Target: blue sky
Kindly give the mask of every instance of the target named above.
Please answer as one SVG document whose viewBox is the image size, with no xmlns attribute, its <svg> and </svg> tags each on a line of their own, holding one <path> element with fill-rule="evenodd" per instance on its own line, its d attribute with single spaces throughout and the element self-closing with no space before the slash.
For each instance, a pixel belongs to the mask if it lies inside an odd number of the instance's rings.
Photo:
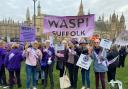
<svg viewBox="0 0 128 89">
<path fill-rule="evenodd" d="M 84 11 L 86 15 L 89 9 L 91 11 L 89 12 L 96 14 L 96 17 L 101 16 L 104 14 L 106 20 L 110 14 L 113 14 L 114 10 L 119 16 L 123 13 L 124 13 L 126 20 L 128 17 L 128 0 L 83 0 L 84 10 Z M 28 7 L 30 8 L 31 15 L 32 17 L 33 11 L 33 0 L 0 0 L 0 19 L 2 20 L 4 18 L 9 18 L 9 17 L 16 20 L 23 21 L 25 18 L 27 6 Z M 42 9 L 42 13 L 52 15 L 57 15 L 61 16 L 66 15 L 77 15 L 79 6 L 80 4 L 80 0 L 40 0 L 41 5 Z M 36 6 L 37 5 L 39 0 L 37 0 Z M 127 19 L 126 21 L 128 22 Z M 128 24 L 127 22 L 126 24 Z"/>
</svg>

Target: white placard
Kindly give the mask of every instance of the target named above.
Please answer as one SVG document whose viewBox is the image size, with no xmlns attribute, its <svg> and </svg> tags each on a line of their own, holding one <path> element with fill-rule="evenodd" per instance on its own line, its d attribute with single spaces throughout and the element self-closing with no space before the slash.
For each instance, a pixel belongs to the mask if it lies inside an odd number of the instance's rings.
<svg viewBox="0 0 128 89">
<path fill-rule="evenodd" d="M 87 70 L 88 70 L 91 65 L 92 61 L 92 60 L 89 56 L 89 59 L 87 59 L 87 56 L 83 54 L 81 54 L 76 65 Z"/>
<path fill-rule="evenodd" d="M 59 51 L 64 50 L 65 46 L 64 48 L 64 44 L 55 44 L 55 50 Z"/>
<path fill-rule="evenodd" d="M 111 41 L 107 39 L 102 39 L 100 43 L 100 46 L 106 49 L 110 49 L 111 45 L 112 45 L 112 41 Z"/>
</svg>

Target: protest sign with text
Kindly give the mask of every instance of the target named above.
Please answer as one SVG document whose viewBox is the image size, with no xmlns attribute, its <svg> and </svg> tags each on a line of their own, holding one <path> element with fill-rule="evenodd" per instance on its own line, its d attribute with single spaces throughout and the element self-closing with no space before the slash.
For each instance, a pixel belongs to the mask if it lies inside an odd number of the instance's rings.
<svg viewBox="0 0 128 89">
<path fill-rule="evenodd" d="M 21 26 L 20 29 L 20 42 L 26 42 L 24 41 L 30 42 L 35 41 L 35 37 L 36 39 L 35 35 L 35 31 L 36 31 L 34 27 L 25 26 Z"/>
<path fill-rule="evenodd" d="M 43 32 L 45 33 L 52 32 L 52 33 L 57 35 L 58 36 L 71 36 L 69 37 L 73 36 L 78 37 L 76 36 L 80 37 L 78 36 L 83 37 L 88 37 L 93 35 L 94 29 L 94 14 L 89 14 L 91 15 L 77 16 L 45 16 L 44 19 L 44 30 Z"/>
<path fill-rule="evenodd" d="M 86 56 L 88 55 L 81 54 L 76 65 L 87 70 L 88 70 L 91 65 L 92 61 L 93 60 L 89 57 Z"/>
<path fill-rule="evenodd" d="M 107 39 L 102 39 L 100 43 L 100 46 L 106 49 L 110 49 L 111 45 L 112 45 L 112 41 L 111 41 Z"/>
<path fill-rule="evenodd" d="M 64 44 L 55 44 L 55 48 L 57 51 L 61 51 L 64 50 L 65 46 L 64 48 Z"/>
</svg>

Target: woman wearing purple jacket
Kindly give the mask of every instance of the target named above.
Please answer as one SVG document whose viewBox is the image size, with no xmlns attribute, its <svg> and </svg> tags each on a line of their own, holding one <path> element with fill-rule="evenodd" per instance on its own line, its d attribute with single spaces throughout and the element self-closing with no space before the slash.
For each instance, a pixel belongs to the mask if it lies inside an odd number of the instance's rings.
<svg viewBox="0 0 128 89">
<path fill-rule="evenodd" d="M 5 71 L 4 58 L 5 60 L 6 50 L 4 49 L 4 45 L 5 46 L 3 41 L 0 41 L 0 86 L 4 87 L 2 88 L 7 88 L 6 76 Z"/>
<path fill-rule="evenodd" d="M 18 88 L 21 88 L 22 85 L 21 84 L 20 74 L 21 68 L 21 63 L 23 59 L 22 54 L 22 53 L 18 48 L 18 44 L 14 43 L 12 46 L 12 47 L 11 51 L 7 54 L 5 60 L 5 64 L 9 72 L 9 89 L 13 89 L 13 85 L 14 73 L 15 75 L 17 80 Z"/>
<path fill-rule="evenodd" d="M 48 40 L 46 40 L 46 48 L 43 49 L 43 57 L 42 61 L 46 61 L 47 65 L 46 63 L 45 74 L 44 87 L 43 89 L 48 89 L 46 88 L 47 86 L 48 75 L 49 75 L 50 81 L 50 85 L 51 83 L 50 89 L 54 89 L 54 85 L 53 72 L 54 65 L 55 61 L 54 62 L 55 56 L 55 52 L 54 48 L 50 46 L 50 41 Z M 42 66 L 42 65 L 41 64 L 41 66 Z"/>
</svg>

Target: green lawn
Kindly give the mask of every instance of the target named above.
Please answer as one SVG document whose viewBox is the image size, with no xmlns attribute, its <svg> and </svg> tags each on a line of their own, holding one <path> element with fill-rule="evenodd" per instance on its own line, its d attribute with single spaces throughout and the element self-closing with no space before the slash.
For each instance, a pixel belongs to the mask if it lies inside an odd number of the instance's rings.
<svg viewBox="0 0 128 89">
<path fill-rule="evenodd" d="M 127 71 L 128 65 L 128 56 L 126 59 L 125 66 L 126 64 L 125 68 L 118 68 L 117 71 L 116 79 L 122 81 L 123 83 L 123 89 L 128 89 L 128 69 Z M 22 67 L 23 65 L 21 73 L 22 87 L 23 85 L 22 89 L 27 89 L 25 88 L 26 84 L 26 79 L 25 70 L 25 66 L 23 62 Z M 59 70 L 58 72 L 55 68 L 54 70 L 54 77 L 55 85 L 55 89 L 59 89 Z M 95 85 L 94 76 L 93 67 L 91 67 L 91 89 L 95 89 Z M 81 89 L 82 84 L 81 86 L 82 83 L 81 82 L 81 73 L 79 69 L 78 85 L 78 89 Z M 38 89 L 42 89 L 41 81 L 40 80 L 38 87 Z M 49 87 L 51 86 L 48 84 L 49 86 L 48 85 L 47 89 L 51 89 Z M 15 89 L 17 89 L 16 87 Z M 108 87 L 107 89 L 109 89 Z"/>
</svg>

